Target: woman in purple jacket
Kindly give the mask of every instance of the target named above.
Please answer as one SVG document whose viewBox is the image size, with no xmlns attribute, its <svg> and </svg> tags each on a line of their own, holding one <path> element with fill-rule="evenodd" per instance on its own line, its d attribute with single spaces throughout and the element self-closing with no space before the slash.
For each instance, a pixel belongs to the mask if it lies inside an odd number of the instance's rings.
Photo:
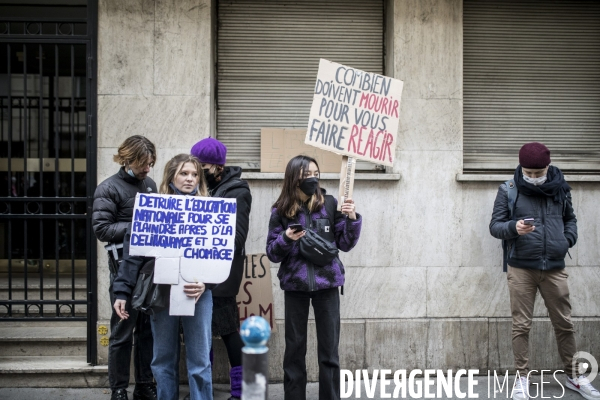
<svg viewBox="0 0 600 400">
<path fill-rule="evenodd" d="M 340 307 L 338 287 L 344 286 L 344 267 L 337 256 L 326 266 L 317 266 L 304 258 L 299 252 L 298 240 L 306 234 L 306 228 L 335 243 L 338 249 L 347 252 L 355 246 L 359 238 L 362 220 L 356 212 L 353 199 L 346 199 L 339 212 L 337 209 L 337 201 L 319 187 L 319 170 L 317 162 L 312 158 L 300 155 L 291 159 L 286 168 L 282 191 L 271 212 L 266 252 L 272 262 L 281 263 L 278 273 L 281 289 L 285 290 L 285 336 L 286 344 L 283 364 L 284 372 L 284 388 L 286 400 L 306 399 L 306 388 L 307 378 L 305 362 L 309 306 L 312 299 L 317 335 L 319 371 L 319 399 L 340 399 L 340 371 L 338 350 L 340 327 Z M 305 230 L 294 230 L 288 227 L 292 223 L 300 223 Z"/>
</svg>

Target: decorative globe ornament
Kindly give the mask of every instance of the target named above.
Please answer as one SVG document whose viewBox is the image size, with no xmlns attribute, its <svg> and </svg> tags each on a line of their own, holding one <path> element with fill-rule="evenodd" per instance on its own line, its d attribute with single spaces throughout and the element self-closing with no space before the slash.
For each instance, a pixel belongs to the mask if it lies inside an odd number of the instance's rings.
<svg viewBox="0 0 600 400">
<path fill-rule="evenodd" d="M 266 352 L 269 349 L 265 346 L 270 336 L 271 331 L 269 323 L 263 317 L 255 316 L 251 316 L 242 323 L 240 331 L 240 335 L 246 346 L 244 348 L 244 352 L 257 354 Z"/>
</svg>

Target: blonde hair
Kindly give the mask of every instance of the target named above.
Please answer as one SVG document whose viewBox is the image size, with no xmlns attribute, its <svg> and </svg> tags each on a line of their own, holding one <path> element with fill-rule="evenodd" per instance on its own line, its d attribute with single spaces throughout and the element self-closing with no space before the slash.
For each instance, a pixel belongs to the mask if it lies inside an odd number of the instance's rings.
<svg viewBox="0 0 600 400">
<path fill-rule="evenodd" d="M 136 168 L 140 167 L 144 167 L 147 165 L 153 166 L 157 159 L 157 155 L 155 147 L 153 143 L 145 137 L 138 135 L 129 137 L 119 146 L 117 154 L 113 156 L 113 161 L 123 166 L 132 166 Z"/>
<path fill-rule="evenodd" d="M 196 168 L 198 176 L 198 189 L 195 195 L 198 196 L 208 197 L 208 192 L 206 182 L 200 161 L 195 156 L 188 154 L 178 154 L 168 161 L 164 168 L 163 179 L 158 193 L 165 194 L 175 194 L 175 191 L 170 186 L 170 185 L 186 163 L 192 163 Z"/>
</svg>

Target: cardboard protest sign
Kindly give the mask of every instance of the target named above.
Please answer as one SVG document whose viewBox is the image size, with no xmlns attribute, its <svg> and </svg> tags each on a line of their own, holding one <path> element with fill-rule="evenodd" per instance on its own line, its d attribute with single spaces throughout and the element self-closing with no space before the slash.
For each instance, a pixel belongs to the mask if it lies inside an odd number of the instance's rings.
<svg viewBox="0 0 600 400">
<path fill-rule="evenodd" d="M 261 157 L 260 162 L 261 168 L 261 172 L 278 172 L 283 173 L 289 160 L 294 157 L 301 154 L 311 157 L 317 160 L 320 168 L 320 172 L 331 173 L 338 172 L 341 160 L 341 156 L 305 144 L 306 129 L 273 128 L 261 128 Z"/>
<path fill-rule="evenodd" d="M 235 199 L 209 198 L 189 196 L 149 194 L 137 193 L 135 201 L 130 243 L 130 255 L 157 257 L 155 268 L 155 283 L 172 284 L 171 297 L 171 315 L 194 315 L 194 299 L 183 294 L 183 286 L 187 283 L 222 283 L 229 275 L 234 249 L 237 204 Z"/>
<path fill-rule="evenodd" d="M 237 301 L 240 323 L 250 316 L 260 316 L 264 318 L 270 323 L 272 333 L 276 331 L 274 311 L 274 306 L 270 268 L 270 262 L 265 254 L 254 254 L 246 256 L 243 279 L 236 299 Z"/>
<path fill-rule="evenodd" d="M 393 166 L 399 121 L 400 102 L 403 85 L 402 81 L 373 73 L 363 71 L 321 59 L 318 72 L 305 140 L 306 144 L 339 154 L 388 166 Z"/>
</svg>

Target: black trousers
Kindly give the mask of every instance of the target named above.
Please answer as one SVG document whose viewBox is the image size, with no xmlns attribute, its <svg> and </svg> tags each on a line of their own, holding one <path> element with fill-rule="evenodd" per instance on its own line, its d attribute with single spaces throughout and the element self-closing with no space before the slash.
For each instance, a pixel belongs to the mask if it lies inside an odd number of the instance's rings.
<svg viewBox="0 0 600 400">
<path fill-rule="evenodd" d="M 135 379 L 136 383 L 153 383 L 153 376 L 151 368 L 151 363 L 153 356 L 153 340 L 150 322 L 150 316 L 132 309 L 131 301 L 127 301 L 126 310 L 129 314 L 129 319 L 121 320 L 112 307 L 111 324 L 111 333 L 109 341 L 108 358 L 108 369 L 110 386 L 113 391 L 128 387 L 130 378 L 130 363 L 132 348 L 134 351 L 134 359 Z M 113 292 L 113 284 L 114 277 L 111 273 L 111 280 L 109 291 L 112 306 L 116 299 Z"/>
<path fill-rule="evenodd" d="M 336 400 L 340 398 L 340 371 L 338 350 L 340 329 L 340 304 L 338 288 L 333 288 L 312 292 L 285 291 L 285 349 L 283 365 L 284 373 L 284 386 L 285 400 L 305 400 L 307 379 L 305 356 L 307 349 L 307 324 L 311 299 L 315 317 L 317 340 L 317 352 L 319 367 L 319 400 Z"/>
</svg>

